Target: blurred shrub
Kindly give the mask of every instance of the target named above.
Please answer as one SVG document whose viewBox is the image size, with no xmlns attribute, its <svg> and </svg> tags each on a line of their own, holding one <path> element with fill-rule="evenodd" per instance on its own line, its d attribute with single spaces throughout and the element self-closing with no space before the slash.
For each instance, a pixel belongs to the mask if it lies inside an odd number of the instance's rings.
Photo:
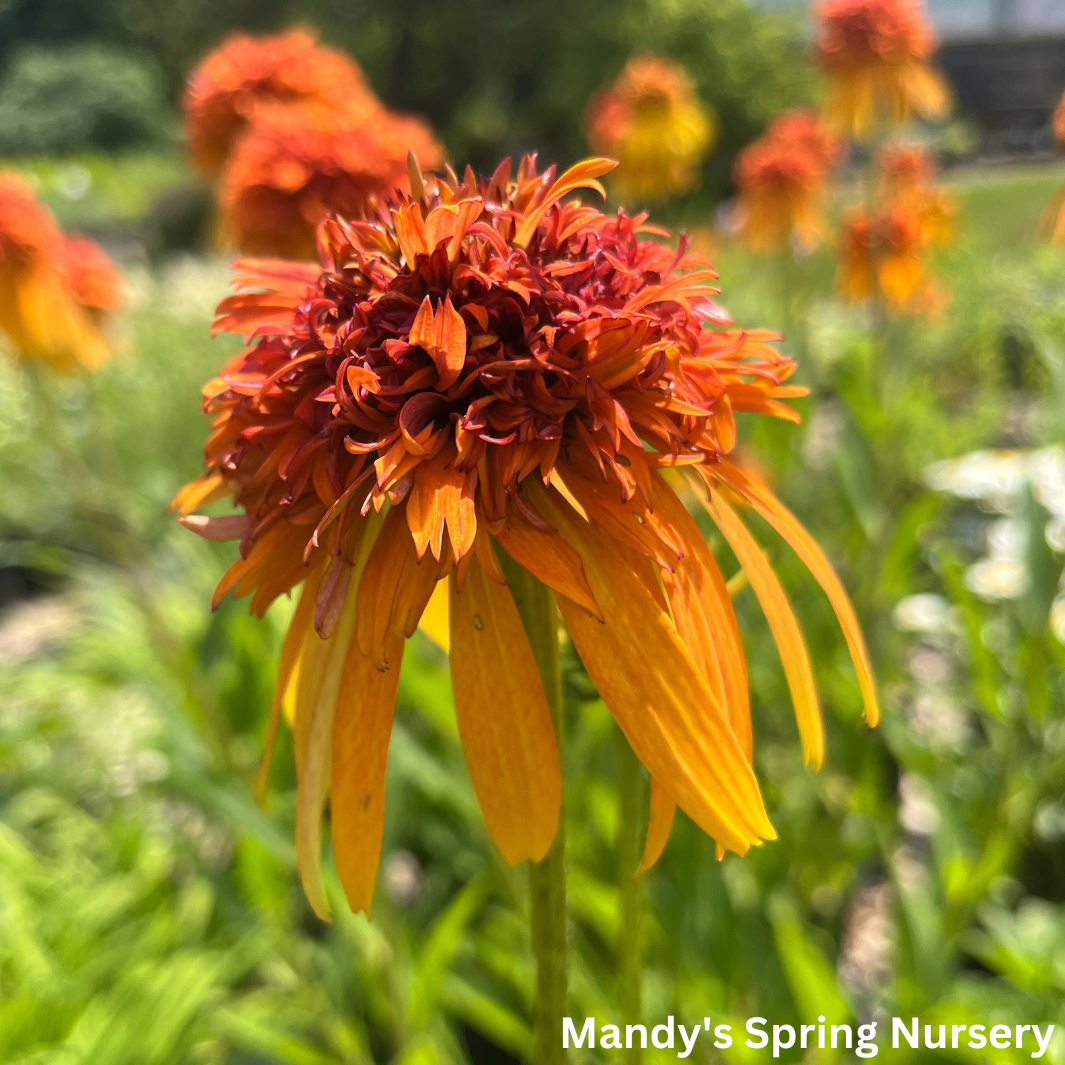
<svg viewBox="0 0 1065 1065">
<path fill-rule="evenodd" d="M 0 152 L 13 155 L 62 154 L 93 148 L 112 150 L 158 140 L 168 121 L 161 82 L 152 64 L 120 49 L 90 42 L 53 49 L 27 47 L 12 59 L 0 83 Z"/>
</svg>

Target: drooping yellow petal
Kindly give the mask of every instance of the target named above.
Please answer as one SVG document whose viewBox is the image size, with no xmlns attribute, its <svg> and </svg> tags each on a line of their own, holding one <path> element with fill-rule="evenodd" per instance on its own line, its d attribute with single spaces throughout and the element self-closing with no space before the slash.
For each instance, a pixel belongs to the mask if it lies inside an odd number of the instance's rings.
<svg viewBox="0 0 1065 1065">
<path fill-rule="evenodd" d="M 652 476 L 652 499 L 656 513 L 680 533 L 685 543 L 685 557 L 679 561 L 670 581 L 673 612 L 679 633 L 727 714 L 731 727 L 750 762 L 753 755 L 753 736 L 751 724 L 746 663 L 738 622 L 726 584 L 715 559 L 692 516 L 662 476 L 656 472 Z"/>
<path fill-rule="evenodd" d="M 321 875 L 321 817 L 330 782 L 333 728 L 342 672 L 354 629 L 358 585 L 352 581 L 333 636 L 324 641 L 311 626 L 305 639 L 301 663 L 296 715 L 297 801 L 295 834 L 297 866 L 305 893 L 316 914 L 324 920 L 329 920 L 330 910 Z"/>
<path fill-rule="evenodd" d="M 450 577 L 450 661 L 457 723 L 473 785 L 490 834 L 507 863 L 543 859 L 557 833 L 562 793 L 561 769 L 553 723 L 534 656 L 509 589 L 488 578 L 476 557 L 472 557 L 460 591 L 456 576 Z"/>
<path fill-rule="evenodd" d="M 333 727 L 341 681 L 350 645 L 354 644 L 360 581 L 383 527 L 382 515 L 372 513 L 365 524 L 356 555 L 345 601 L 332 636 L 322 640 L 312 625 L 308 625 L 300 657 L 294 728 L 294 739 L 297 773 L 296 846 L 297 866 L 307 898 L 315 912 L 323 919 L 329 919 L 329 908 L 321 873 L 321 816 L 330 785 Z"/>
<path fill-rule="evenodd" d="M 819 770 L 824 760 L 824 738 L 820 709 L 807 647 L 800 627 L 782 586 L 769 561 L 742 521 L 723 499 L 721 493 L 714 493 L 706 505 L 715 522 L 729 544 L 747 576 L 763 610 L 778 649 L 791 695 L 802 741 L 805 762 Z"/>
<path fill-rule="evenodd" d="M 449 592 L 447 582 L 442 580 L 437 583 L 419 622 L 419 629 L 443 651 L 448 654 L 450 646 L 449 617 Z"/>
<path fill-rule="evenodd" d="M 403 506 L 390 508 L 358 585 L 359 604 L 356 635 L 360 647 L 381 671 L 400 664 L 388 661 L 392 632 L 399 631 L 407 637 L 412 634 L 433 591 L 441 566 L 428 554 L 419 562 Z"/>
<path fill-rule="evenodd" d="M 669 837 L 677 805 L 655 778 L 651 777 L 649 818 L 644 851 L 640 863 L 633 876 L 639 876 L 653 866 L 661 856 Z"/>
<path fill-rule="evenodd" d="M 725 715 L 678 635 L 671 618 L 652 595 L 640 570 L 653 564 L 641 554 L 573 515 L 558 495 L 535 487 L 535 505 L 577 550 L 605 620 L 601 623 L 586 611 L 560 596 L 557 600 L 574 643 L 591 678 L 642 764 L 657 779 L 668 779 L 675 800 L 707 833 L 741 855 L 757 841 L 774 837 L 752 769 Z"/>
<path fill-rule="evenodd" d="M 719 477 L 746 500 L 789 544 L 808 568 L 827 595 L 839 621 L 855 668 L 863 697 L 865 719 L 870 726 L 875 726 L 880 719 L 874 678 L 863 635 L 852 605 L 839 579 L 819 546 L 789 510 L 762 484 L 751 475 L 725 460 L 720 460 L 711 467 L 693 467 L 711 487 L 714 476 Z"/>
<path fill-rule="evenodd" d="M 314 605 L 324 568 L 319 564 L 311 568 L 294 611 L 283 643 L 278 673 L 264 741 L 264 747 L 255 788 L 255 792 L 260 805 L 265 802 L 270 770 L 281 713 L 295 675 L 305 639 L 313 624 Z M 295 709 L 294 699 L 289 701 L 293 714 Z"/>
<path fill-rule="evenodd" d="M 355 640 L 350 643 L 342 674 L 332 733 L 332 771 L 331 820 L 335 862 L 340 881 L 353 912 L 370 912 L 383 837 L 386 766 L 399 676 L 398 661 L 402 655 L 403 637 L 394 633 L 388 655 L 398 665 L 382 673 L 359 648 Z"/>
</svg>

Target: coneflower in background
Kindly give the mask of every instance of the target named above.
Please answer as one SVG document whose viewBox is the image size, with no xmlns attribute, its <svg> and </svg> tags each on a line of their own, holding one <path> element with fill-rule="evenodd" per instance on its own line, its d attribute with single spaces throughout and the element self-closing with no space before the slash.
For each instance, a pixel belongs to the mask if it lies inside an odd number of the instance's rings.
<svg viewBox="0 0 1065 1065">
<path fill-rule="evenodd" d="M 689 75 L 678 65 L 661 57 L 637 56 L 630 59 L 613 85 L 592 99 L 586 113 L 587 139 L 593 150 L 620 160 L 611 186 L 618 196 L 640 203 L 655 202 L 690 191 L 698 182 L 700 165 L 713 146 L 717 135 L 715 118 L 698 97 Z"/>
</svg>

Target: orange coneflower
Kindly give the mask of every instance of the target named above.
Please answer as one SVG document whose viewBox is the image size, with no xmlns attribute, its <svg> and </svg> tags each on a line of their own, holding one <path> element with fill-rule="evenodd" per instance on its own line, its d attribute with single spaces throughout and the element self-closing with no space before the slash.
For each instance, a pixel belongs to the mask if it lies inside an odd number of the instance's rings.
<svg viewBox="0 0 1065 1065">
<path fill-rule="evenodd" d="M 186 133 L 193 160 L 204 173 L 212 176 L 221 170 L 236 138 L 263 104 L 310 102 L 326 106 L 349 107 L 374 98 L 357 64 L 342 52 L 320 45 L 310 33 L 297 30 L 262 38 L 237 33 L 206 56 L 190 76 L 183 104 L 186 117 Z"/>
<path fill-rule="evenodd" d="M 879 195 L 882 203 L 894 205 L 903 205 L 919 218 L 921 240 L 928 246 L 949 244 L 954 232 L 955 207 L 950 199 L 931 184 L 935 171 L 935 163 L 931 153 L 923 145 L 885 145 L 877 152 L 876 163 L 879 176 Z"/>
<path fill-rule="evenodd" d="M 888 205 L 874 213 L 858 210 L 844 217 L 839 233 L 838 286 L 843 299 L 858 302 L 880 295 L 889 311 L 897 313 L 933 312 L 941 302 L 939 291 L 929 277 L 925 254 L 927 246 L 921 213 L 905 202 Z"/>
<path fill-rule="evenodd" d="M 700 101 L 690 78 L 682 68 L 667 60 L 651 56 L 638 56 L 631 58 L 614 84 L 591 100 L 586 119 L 588 141 L 595 151 L 616 156 L 620 162 L 615 179 L 618 195 L 642 201 L 655 201 L 689 191 L 698 181 L 698 168 L 717 136 L 712 115 Z"/>
<path fill-rule="evenodd" d="M 1059 145 L 1065 145 L 1065 93 L 1063 93 L 1058 102 L 1054 110 L 1052 118 L 1052 130 L 1055 138 Z"/>
<path fill-rule="evenodd" d="M 937 45 L 919 0 L 824 0 L 817 9 L 816 57 L 827 78 L 824 112 L 827 123 L 842 134 L 863 139 L 885 122 L 898 123 L 916 115 L 928 119 L 940 119 L 949 112 L 950 92 L 941 75 L 928 62 Z"/>
<path fill-rule="evenodd" d="M 96 243 L 82 236 L 74 235 L 66 239 L 61 248 L 60 265 L 72 298 L 98 325 L 106 315 L 119 311 L 124 303 L 124 287 L 121 275 L 105 251 Z"/>
<path fill-rule="evenodd" d="M 1057 244 L 1065 243 L 1065 184 L 1055 195 L 1050 204 L 1043 213 L 1039 226 L 1039 235 L 1052 241 Z M 1059 145 L 1065 146 L 1065 92 L 1056 105 L 1052 118 L 1052 131 Z"/>
<path fill-rule="evenodd" d="M 66 239 L 49 210 L 40 203 L 24 180 L 12 173 L 0 173 L 0 327 L 20 357 L 42 360 L 61 372 L 98 368 L 109 358 L 109 349 L 98 327 L 102 313 L 115 309 L 120 298 L 117 275 L 103 251 L 82 238 Z"/>
<path fill-rule="evenodd" d="M 390 197 L 398 189 L 409 191 L 406 162 L 410 150 L 432 167 L 442 162 L 442 152 L 428 127 L 417 118 L 389 113 L 382 107 L 337 109 L 308 104 L 264 108 L 237 142 L 224 173 L 219 194 L 222 240 L 248 253 L 314 259 L 317 224 L 330 212 L 349 218 L 361 217 L 375 200 Z"/>
<path fill-rule="evenodd" d="M 370 906 L 382 837 L 385 766 L 403 648 L 435 591 L 448 599 L 451 671 L 459 731 L 486 825 L 507 862 L 543 858 L 557 832 L 562 786 L 555 734 L 537 666 L 500 564 L 501 551 L 550 589 L 591 678 L 655 783 L 645 866 L 662 850 L 676 802 L 723 848 L 739 852 L 773 835 L 753 771 L 745 662 L 735 615 L 718 565 L 662 469 L 688 467 L 710 493 L 708 506 L 764 604 L 793 692 L 807 759 L 819 764 L 824 744 L 810 666 L 800 631 L 774 572 L 733 506 L 737 497 L 775 525 L 823 584 L 842 622 L 865 696 L 867 719 L 877 720 L 875 694 L 860 631 L 840 584 L 812 539 L 757 478 L 727 459 L 735 443 L 735 410 L 798 420 L 784 400 L 805 391 L 785 383 L 795 366 L 772 347 L 773 334 L 724 328 L 709 263 L 659 242 L 643 216 L 610 215 L 565 197 L 611 169 L 611 162 L 593 158 L 556 177 L 526 157 L 514 177 L 506 160 L 487 181 L 472 174 L 427 182 L 412 163 L 412 193 L 365 221 L 326 220 L 320 230 L 321 265 L 246 260 L 237 266 L 238 293 L 221 303 L 215 329 L 243 334 L 251 345 L 205 388 L 205 408 L 214 418 L 205 476 L 184 488 L 175 501 L 189 526 L 210 538 L 241 540 L 241 554 L 214 594 L 252 595 L 251 610 L 260 616 L 276 597 L 304 583 L 284 645 L 271 722 L 291 705 L 298 775 L 296 850 L 305 889 L 319 914 L 328 911 L 320 873 L 320 818 L 328 792 L 338 875 L 354 910 Z M 191 512 L 230 496 L 241 514 L 212 519 Z"/>
<path fill-rule="evenodd" d="M 838 153 L 838 145 L 820 124 L 815 113 L 794 110 L 780 116 L 772 122 L 761 137 L 740 152 L 735 167 L 735 179 L 739 193 L 743 231 L 752 248 L 759 252 L 781 252 L 793 238 L 805 250 L 812 249 L 822 238 L 823 222 L 821 203 L 828 172 Z"/>
</svg>

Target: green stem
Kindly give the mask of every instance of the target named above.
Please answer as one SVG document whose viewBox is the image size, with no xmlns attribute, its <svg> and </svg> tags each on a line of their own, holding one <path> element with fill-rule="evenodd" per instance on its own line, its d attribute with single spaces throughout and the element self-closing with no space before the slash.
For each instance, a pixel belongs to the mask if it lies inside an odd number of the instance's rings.
<svg viewBox="0 0 1065 1065">
<path fill-rule="evenodd" d="M 633 876 L 640 860 L 642 845 L 646 832 L 646 782 L 639 761 L 619 728 L 616 733 L 616 745 L 618 761 L 618 782 L 621 810 L 618 852 L 618 872 L 621 896 L 622 916 L 621 936 L 618 946 L 619 970 L 618 974 L 619 1002 L 623 1015 L 638 1023 L 642 1017 L 640 919 L 642 900 L 642 881 Z"/>
<path fill-rule="evenodd" d="M 543 861 L 531 863 L 529 869 L 532 944 L 537 966 L 537 988 L 534 1012 L 534 1065 L 561 1065 L 567 1060 L 562 1045 L 562 1019 L 566 1012 L 568 984 L 568 954 L 564 810 L 555 840 Z M 558 615 L 552 593 L 529 573 L 504 557 L 504 571 L 539 669 L 555 729 L 560 756 L 563 751 L 564 730 L 562 684 L 558 642 Z"/>
</svg>

